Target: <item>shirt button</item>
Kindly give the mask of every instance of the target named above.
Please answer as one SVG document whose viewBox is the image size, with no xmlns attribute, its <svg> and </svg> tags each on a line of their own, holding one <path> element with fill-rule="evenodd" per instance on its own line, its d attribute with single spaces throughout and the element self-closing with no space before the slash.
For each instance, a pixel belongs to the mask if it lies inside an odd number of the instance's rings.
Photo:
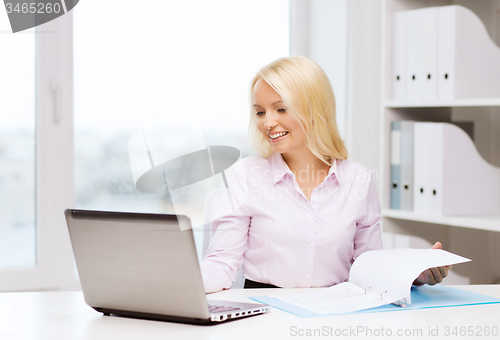
<svg viewBox="0 0 500 340">
<path fill-rule="evenodd" d="M 310 245 L 309 243 L 309 248 L 314 248 L 314 244 L 312 242 Z"/>
<path fill-rule="evenodd" d="M 309 275 L 307 275 L 306 278 L 310 279 L 312 277 Z"/>
</svg>

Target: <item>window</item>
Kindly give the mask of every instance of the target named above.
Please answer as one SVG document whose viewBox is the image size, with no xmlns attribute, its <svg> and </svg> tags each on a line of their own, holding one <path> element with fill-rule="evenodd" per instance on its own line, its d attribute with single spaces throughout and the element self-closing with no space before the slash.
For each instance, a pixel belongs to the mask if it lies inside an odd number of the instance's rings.
<svg viewBox="0 0 500 340">
<path fill-rule="evenodd" d="M 289 54 L 289 2 L 285 0 L 263 1 L 206 1 L 202 0 L 176 1 L 153 0 L 141 1 L 107 0 L 80 2 L 74 13 L 75 131 L 75 198 L 77 207 L 89 209 L 164 213 L 173 212 L 169 193 L 144 193 L 136 189 L 129 161 L 128 142 L 132 135 L 144 127 L 159 121 L 168 122 L 172 132 L 180 128 L 178 118 L 188 112 L 195 114 L 207 145 L 225 145 L 239 148 L 244 158 L 253 152 L 247 144 L 247 129 L 249 113 L 249 84 L 256 71 L 270 61 Z M 166 130 L 164 143 L 175 145 L 180 140 Z M 192 212 L 193 217 L 202 214 L 203 209 L 197 205 Z M 195 233 L 197 244 L 201 247 L 201 235 Z"/>
<path fill-rule="evenodd" d="M 0 91 L 3 95 L 0 101 L 0 110 L 2 118 L 0 122 L 0 270 L 11 268 L 36 266 L 35 185 L 35 131 L 36 127 L 35 114 L 35 34 L 29 34 L 18 35 L 12 34 L 0 34 L 0 44 L 2 51 L 0 55 Z M 0 31 L 10 31 L 10 25 L 6 12 L 0 10 Z"/>
<path fill-rule="evenodd" d="M 32 29 L 14 34 L 8 33 L 10 28 L 6 12 L 0 11 L 0 44 L 2 52 L 0 56 L 0 90 L 2 94 L 0 109 L 2 116 L 0 123 L 0 291 L 9 291 L 68 288 L 75 282 L 72 276 L 72 256 L 63 211 L 72 206 L 72 164 L 67 161 L 73 157 L 72 142 L 72 78 L 71 69 L 72 47 L 70 34 L 72 25 L 71 14 Z"/>
</svg>

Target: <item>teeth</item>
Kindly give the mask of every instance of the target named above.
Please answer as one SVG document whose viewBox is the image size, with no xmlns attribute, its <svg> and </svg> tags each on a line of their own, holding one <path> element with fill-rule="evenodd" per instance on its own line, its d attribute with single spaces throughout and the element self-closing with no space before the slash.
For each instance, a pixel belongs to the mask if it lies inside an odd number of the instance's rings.
<svg viewBox="0 0 500 340">
<path fill-rule="evenodd" d="M 286 135 L 289 132 L 281 132 L 283 133 L 272 134 L 274 135 L 269 135 L 270 138 L 273 139 Z"/>
</svg>

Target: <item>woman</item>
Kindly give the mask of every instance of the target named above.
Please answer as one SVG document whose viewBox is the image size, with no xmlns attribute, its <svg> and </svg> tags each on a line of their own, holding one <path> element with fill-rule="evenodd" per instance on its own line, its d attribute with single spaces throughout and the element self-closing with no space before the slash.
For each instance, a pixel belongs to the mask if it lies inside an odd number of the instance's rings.
<svg viewBox="0 0 500 340">
<path fill-rule="evenodd" d="M 245 176 L 241 180 L 249 192 L 243 206 L 213 222 L 216 232 L 201 264 L 202 275 L 207 293 L 229 288 L 234 280 L 239 267 L 243 264 L 243 275 L 246 279 L 244 288 L 289 287 L 328 287 L 347 280 L 352 262 L 363 252 L 382 248 L 379 225 L 382 216 L 374 181 L 369 170 L 360 164 L 347 160 L 348 153 L 336 127 L 334 94 L 326 74 L 316 63 L 305 57 L 296 56 L 279 59 L 262 68 L 253 79 L 251 86 L 251 119 L 249 131 L 261 156 L 244 159 Z M 439 283 L 447 274 L 448 267 L 432 269 L 421 274 L 414 284 Z M 440 249 L 440 243 L 433 246 Z"/>
</svg>

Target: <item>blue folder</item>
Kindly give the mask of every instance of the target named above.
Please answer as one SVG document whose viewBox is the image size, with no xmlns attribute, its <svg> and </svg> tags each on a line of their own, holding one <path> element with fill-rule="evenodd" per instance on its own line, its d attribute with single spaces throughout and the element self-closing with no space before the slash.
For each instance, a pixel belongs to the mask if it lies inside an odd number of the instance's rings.
<svg viewBox="0 0 500 340">
<path fill-rule="evenodd" d="M 391 304 L 369 309 L 359 311 L 345 314 L 379 312 L 433 308 L 486 304 L 500 303 L 500 299 L 476 293 L 470 292 L 455 288 L 440 285 L 430 286 L 426 285 L 421 287 L 412 287 L 411 294 L 412 303 L 407 305 L 407 309 Z M 272 305 L 274 307 L 302 317 L 314 317 L 332 315 L 340 315 L 336 313 L 322 315 L 290 304 L 268 296 L 251 296 L 250 299 L 266 304 Z"/>
</svg>

